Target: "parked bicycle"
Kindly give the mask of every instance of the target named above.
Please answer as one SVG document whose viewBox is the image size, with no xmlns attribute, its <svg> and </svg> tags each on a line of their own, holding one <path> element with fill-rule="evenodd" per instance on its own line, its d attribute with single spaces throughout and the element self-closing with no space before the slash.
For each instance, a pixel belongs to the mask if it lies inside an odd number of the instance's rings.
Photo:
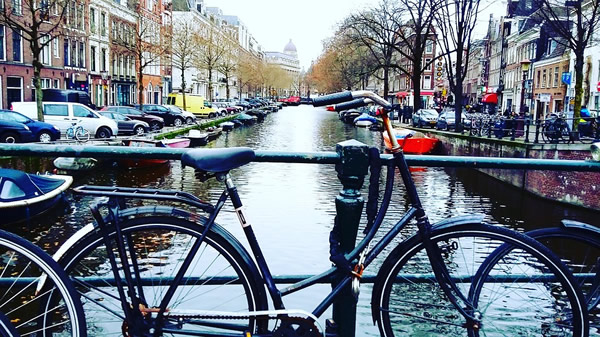
<svg viewBox="0 0 600 337">
<path fill-rule="evenodd" d="M 249 148 L 198 149 L 188 151 L 182 158 L 182 163 L 195 169 L 200 182 L 215 178 L 224 184 L 223 192 L 214 204 L 186 192 L 104 186 L 82 186 L 75 189 L 75 193 L 100 197 L 91 209 L 96 223 L 85 226 L 63 245 L 55 256 L 73 280 L 82 297 L 89 330 L 129 336 L 191 335 L 204 336 L 323 336 L 317 320 L 349 284 L 357 297 L 363 271 L 391 244 L 397 245 L 385 259 L 377 274 L 371 301 L 373 318 L 383 336 L 429 335 L 433 329 L 447 336 L 514 336 L 519 335 L 586 336 L 588 332 L 587 308 L 581 291 L 566 267 L 543 245 L 529 237 L 502 227 L 483 224 L 481 214 L 446 219 L 434 225 L 430 223 L 421 202 L 400 146 L 393 135 L 388 113 L 392 106 L 382 98 L 366 90 L 322 96 L 313 100 L 314 106 L 335 104 L 338 111 L 374 102 L 382 106 L 379 112 L 393 145 L 393 159 L 382 161 L 377 150 L 370 150 L 370 181 L 367 225 L 362 239 L 351 253 L 344 254 L 340 246 L 341 226 L 336 222 L 330 236 L 332 268 L 283 288 L 276 285 L 249 220 L 245 214 L 240 196 L 229 172 L 253 161 L 256 154 Z M 289 309 L 284 303 L 285 296 L 330 279 L 338 275 L 340 282 L 310 313 L 300 309 Z M 397 174 L 401 177 L 411 207 L 403 216 L 382 233 Z M 251 255 L 240 242 L 215 221 L 227 200 L 231 200 L 250 247 Z M 398 244 L 395 237 L 406 227 L 415 228 L 417 233 Z M 383 194 L 379 206 L 379 177 L 384 171 L 386 176 Z M 501 247 L 503 256 L 493 259 L 489 257 Z M 139 206 L 141 200 L 152 205 Z M 273 307 L 269 308 L 269 296 Z"/>
<path fill-rule="evenodd" d="M 66 135 L 67 139 L 76 139 L 77 141 L 86 142 L 90 139 L 90 132 L 82 126 L 77 124 L 81 123 L 81 119 L 76 122 L 72 122 L 70 127 L 66 130 Z"/>
<path fill-rule="evenodd" d="M 87 336 L 85 318 L 79 296 L 68 277 L 59 265 L 41 249 L 30 242 L 14 234 L 0 230 L 0 335 L 4 337 L 33 336 L 62 336 L 83 337 Z"/>
<path fill-rule="evenodd" d="M 551 113 L 549 118 L 543 121 L 542 130 L 541 129 L 542 138 L 545 142 L 550 143 L 556 143 L 564 141 L 568 141 L 571 139 L 570 132 L 570 128 L 567 122 L 566 122 L 564 113 Z"/>
<path fill-rule="evenodd" d="M 585 120 L 579 122 L 577 128 L 579 140 L 583 143 L 591 143 L 600 140 L 600 130 L 599 125 L 600 121 L 600 117 L 592 117 Z"/>
</svg>

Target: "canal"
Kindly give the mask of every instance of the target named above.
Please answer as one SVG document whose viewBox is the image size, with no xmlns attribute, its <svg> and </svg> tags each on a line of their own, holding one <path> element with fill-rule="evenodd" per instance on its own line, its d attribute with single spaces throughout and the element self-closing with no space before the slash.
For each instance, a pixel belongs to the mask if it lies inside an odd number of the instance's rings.
<svg viewBox="0 0 600 337">
<path fill-rule="evenodd" d="M 334 201 L 341 187 L 333 165 L 261 163 L 252 163 L 232 173 L 247 209 L 246 214 L 255 231 L 274 274 L 311 274 L 323 271 L 330 266 L 328 236 L 333 224 L 335 209 Z M 471 213 L 486 213 L 486 221 L 523 231 L 541 227 L 556 226 L 562 218 L 568 218 L 593 223 L 599 214 L 532 197 L 473 170 L 463 169 L 421 168 L 413 171 L 413 176 L 431 221 L 435 222 L 447 217 Z M 221 147 L 248 146 L 254 149 L 289 151 L 335 151 L 336 143 L 349 139 L 355 139 L 372 146 L 382 148 L 382 140 L 379 133 L 343 124 L 337 118 L 337 113 L 305 105 L 295 107 L 286 107 L 278 112 L 270 114 L 263 123 L 225 133 L 207 146 L 216 148 Z M 204 183 L 196 182 L 192 168 L 184 168 L 177 162 L 171 162 L 163 166 L 133 170 L 107 164 L 92 172 L 75 176 L 74 186 L 86 184 L 113 185 L 183 190 L 214 201 L 222 193 L 221 185 L 214 180 Z M 88 209 L 91 199 L 68 196 L 66 203 L 51 213 L 29 223 L 7 228 L 37 243 L 49 252 L 55 251 L 68 235 L 92 221 Z M 379 336 L 370 316 L 370 293 L 368 285 L 363 285 L 359 304 L 358 335 Z M 288 307 L 297 307 L 311 311 L 331 287 L 323 285 L 290 295 Z M 1 158 L 0 165 L 33 172 L 52 170 L 51 160 L 38 158 Z M 243 241 L 240 227 L 232 208 L 228 205 L 217 221 Z M 396 192 L 387 225 L 393 224 L 409 205 L 401 193 Z M 376 269 L 365 272 L 375 273 Z"/>
</svg>

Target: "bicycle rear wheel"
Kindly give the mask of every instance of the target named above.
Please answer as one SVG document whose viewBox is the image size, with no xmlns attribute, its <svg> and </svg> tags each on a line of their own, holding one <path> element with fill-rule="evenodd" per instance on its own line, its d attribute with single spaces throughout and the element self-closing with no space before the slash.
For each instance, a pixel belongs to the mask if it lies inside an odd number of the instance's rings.
<svg viewBox="0 0 600 337">
<path fill-rule="evenodd" d="M 582 298 L 578 289 L 564 267 L 547 249 L 534 240 L 504 228 L 475 224 L 442 228 L 432 231 L 431 240 L 441 250 L 443 260 L 458 289 L 473 307 L 467 309 L 481 314 L 481 325 L 477 328 L 467 322 L 443 293 L 433 274 L 430 261 L 422 241 L 417 235 L 395 249 L 382 265 L 373 294 L 372 308 L 383 336 L 524 336 L 585 336 L 587 325 Z M 510 246 L 503 258 L 491 261 L 487 258 L 499 247 L 506 243 Z"/>
<path fill-rule="evenodd" d="M 87 142 L 90 138 L 90 132 L 86 129 L 80 126 L 79 128 L 78 126 L 75 132 L 75 136 L 78 141 Z"/>
<path fill-rule="evenodd" d="M 64 336 L 83 337 L 87 336 L 85 320 L 79 297 L 65 273 L 54 260 L 38 247 L 26 240 L 13 234 L 0 230 L 0 331 L 3 336 Z"/>
<path fill-rule="evenodd" d="M 216 225 L 207 235 L 192 261 L 168 306 L 169 313 L 165 319 L 158 321 L 153 313 L 145 317 L 146 333 L 151 329 L 169 335 L 190 335 L 241 336 L 243 332 L 261 332 L 267 323 L 250 317 L 245 319 L 229 318 L 224 313 L 220 319 L 198 314 L 199 310 L 230 312 L 243 312 L 267 309 L 267 304 L 260 276 L 252 261 L 236 240 L 220 227 Z M 185 258 L 191 253 L 190 248 L 203 234 L 205 218 L 196 223 L 173 217 L 152 216 L 123 220 L 120 226 L 128 248 L 128 260 L 138 266 L 141 284 L 136 293 L 146 308 L 158 308 L 170 284 L 182 266 Z M 132 322 L 126 321 L 116 287 L 104 240 L 99 233 L 94 232 L 79 241 L 60 261 L 80 292 L 89 330 L 100 331 L 104 334 L 119 334 L 132 328 Z M 117 257 L 118 274 L 123 277 L 121 259 L 116 248 L 112 248 Z M 110 238 L 116 238 L 115 231 L 111 229 Z"/>
</svg>

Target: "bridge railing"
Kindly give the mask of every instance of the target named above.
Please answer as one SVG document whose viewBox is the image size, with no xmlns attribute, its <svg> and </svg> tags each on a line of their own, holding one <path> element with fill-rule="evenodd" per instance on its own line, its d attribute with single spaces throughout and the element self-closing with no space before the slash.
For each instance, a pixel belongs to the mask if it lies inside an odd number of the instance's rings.
<svg viewBox="0 0 600 337">
<path fill-rule="evenodd" d="M 360 190 L 365 177 L 368 172 L 368 146 L 354 140 L 337 143 L 335 152 L 289 152 L 256 150 L 256 162 L 291 163 L 334 164 L 343 187 L 336 199 L 336 213 L 340 224 L 343 226 L 340 245 L 347 254 L 354 248 L 364 202 Z M 40 144 L 0 144 L 0 156 L 84 157 L 118 159 L 122 158 L 161 159 L 179 160 L 188 149 L 162 148 L 144 148 L 113 146 L 53 145 Z M 600 162 L 583 160 L 560 160 L 538 159 L 471 157 L 441 156 L 422 155 L 416 156 L 406 155 L 407 160 L 410 166 L 443 167 L 486 168 L 512 169 L 578 171 L 600 172 Z M 338 324 L 338 336 L 354 337 L 356 324 L 356 301 L 349 286 L 333 304 L 333 318 Z M 282 283 L 290 283 L 306 278 L 297 276 L 284 276 L 277 280 Z M 390 160 L 392 155 L 383 155 L 383 160 Z M 372 282 L 372 276 L 365 277 L 367 282 Z M 337 278 L 333 279 L 331 287 L 335 287 Z"/>
</svg>

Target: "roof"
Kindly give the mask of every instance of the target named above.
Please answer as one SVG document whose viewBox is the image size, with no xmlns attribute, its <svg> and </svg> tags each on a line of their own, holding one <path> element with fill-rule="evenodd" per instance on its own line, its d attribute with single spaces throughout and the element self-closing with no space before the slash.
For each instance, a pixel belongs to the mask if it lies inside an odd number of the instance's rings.
<svg viewBox="0 0 600 337">
<path fill-rule="evenodd" d="M 288 43 L 284 48 L 284 53 L 297 53 L 297 51 L 296 47 L 293 43 L 291 39 L 290 39 Z"/>
<path fill-rule="evenodd" d="M 540 60 L 543 60 L 550 59 L 564 55 L 565 52 L 567 48 L 567 42 L 565 39 L 561 38 L 553 38 L 548 40 L 548 43 L 550 43 L 550 40 L 555 40 L 557 43 L 556 48 L 549 54 L 545 51 L 540 58 Z"/>
</svg>

